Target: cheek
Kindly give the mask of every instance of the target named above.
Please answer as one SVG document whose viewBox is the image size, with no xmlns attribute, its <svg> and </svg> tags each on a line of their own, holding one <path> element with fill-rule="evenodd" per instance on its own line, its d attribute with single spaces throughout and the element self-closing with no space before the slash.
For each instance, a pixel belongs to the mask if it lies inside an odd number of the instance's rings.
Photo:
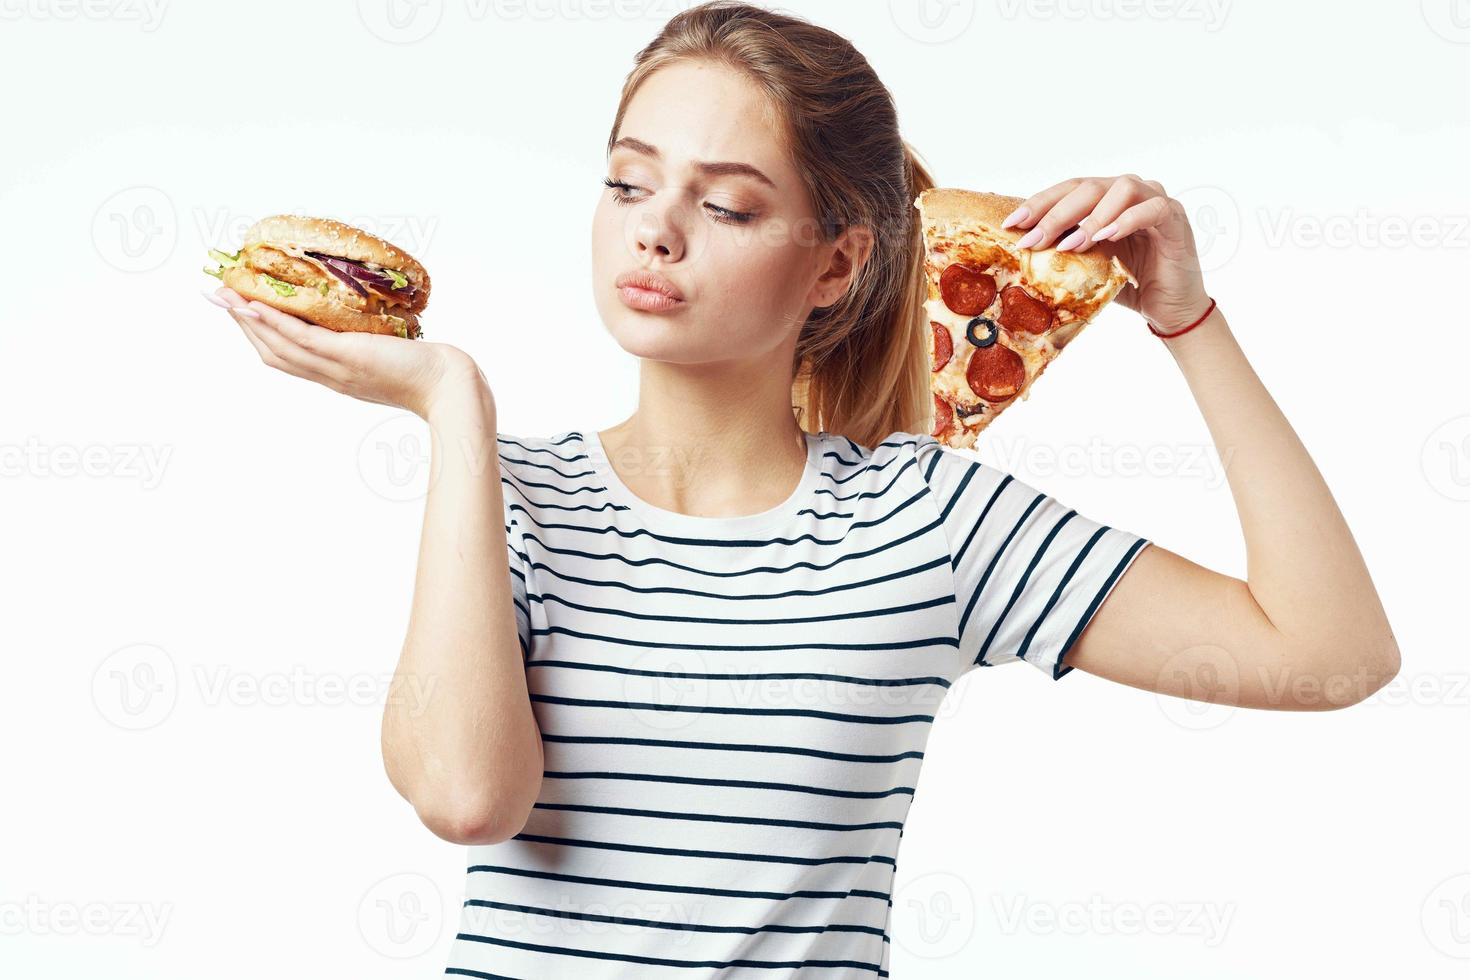
<svg viewBox="0 0 1470 980">
<path fill-rule="evenodd" d="M 706 251 L 703 265 L 708 274 L 702 276 L 696 269 L 696 279 L 708 287 L 717 284 L 721 304 L 731 311 L 747 311 L 779 330 L 784 322 L 796 315 L 805 295 L 810 278 L 808 250 L 788 243 L 770 243 L 748 238 L 744 240 L 713 242 Z"/>
</svg>

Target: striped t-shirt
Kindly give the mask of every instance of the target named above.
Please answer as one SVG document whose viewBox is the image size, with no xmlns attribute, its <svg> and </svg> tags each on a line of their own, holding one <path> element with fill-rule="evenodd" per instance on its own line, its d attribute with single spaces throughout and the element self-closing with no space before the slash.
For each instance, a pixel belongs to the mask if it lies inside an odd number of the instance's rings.
<svg viewBox="0 0 1470 980">
<path fill-rule="evenodd" d="M 522 832 L 501 844 L 470 847 L 466 899 L 447 974 L 477 977 L 551 978 L 848 977 L 888 976 L 891 900 L 899 843 L 931 726 L 944 693 L 969 669 L 1024 660 L 1056 679 L 1071 671 L 1062 658 L 1146 541 L 1091 520 L 1018 480 L 922 434 L 894 432 L 870 450 L 836 434 L 808 433 L 805 475 L 786 501 L 759 514 L 703 518 L 660 509 L 635 496 L 612 469 L 594 430 L 540 438 L 498 436 L 514 601 L 531 695 L 546 754 L 541 794 Z"/>
</svg>

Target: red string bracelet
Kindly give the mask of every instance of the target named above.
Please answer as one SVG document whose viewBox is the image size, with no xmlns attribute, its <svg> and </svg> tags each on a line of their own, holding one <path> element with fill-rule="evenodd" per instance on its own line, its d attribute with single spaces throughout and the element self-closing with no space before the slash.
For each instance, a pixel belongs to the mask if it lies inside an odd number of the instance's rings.
<svg viewBox="0 0 1470 980">
<path fill-rule="evenodd" d="M 1202 316 L 1181 330 L 1166 334 L 1159 331 L 1151 321 L 1146 321 L 1151 332 L 1160 338 L 1169 339 L 1183 335 L 1201 324 L 1216 308 L 1216 301 L 1212 297 L 1210 305 Z"/>
</svg>

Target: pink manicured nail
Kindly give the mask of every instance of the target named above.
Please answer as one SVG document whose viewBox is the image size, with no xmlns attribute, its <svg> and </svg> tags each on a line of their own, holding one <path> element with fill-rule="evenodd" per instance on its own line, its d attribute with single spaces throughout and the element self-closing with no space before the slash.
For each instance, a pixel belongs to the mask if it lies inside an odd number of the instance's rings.
<svg viewBox="0 0 1470 980">
<path fill-rule="evenodd" d="M 231 309 L 230 305 L 222 299 L 212 293 L 201 290 L 201 294 L 211 303 L 222 308 Z"/>
<path fill-rule="evenodd" d="M 1078 229 L 1058 243 L 1056 247 L 1056 251 L 1065 251 L 1073 249 L 1081 245 L 1087 239 L 1084 230 Z"/>
<path fill-rule="evenodd" d="M 1118 226 L 1116 222 L 1099 229 L 1092 237 L 1092 241 L 1095 242 L 1107 239 L 1117 232 Z"/>
<path fill-rule="evenodd" d="M 1042 239 L 1043 235 L 1042 230 L 1038 227 L 1031 230 L 1016 243 L 1017 247 L 1026 248 L 1032 247 Z"/>
<path fill-rule="evenodd" d="M 247 307 L 238 307 L 232 308 L 232 312 L 245 317 L 255 319 L 260 319 L 261 315 L 256 311 Z"/>
<path fill-rule="evenodd" d="M 1029 208 L 1023 205 L 1018 207 L 1005 218 L 1001 226 L 1003 228 L 1008 228 L 1017 223 L 1026 219 L 1030 213 Z"/>
</svg>

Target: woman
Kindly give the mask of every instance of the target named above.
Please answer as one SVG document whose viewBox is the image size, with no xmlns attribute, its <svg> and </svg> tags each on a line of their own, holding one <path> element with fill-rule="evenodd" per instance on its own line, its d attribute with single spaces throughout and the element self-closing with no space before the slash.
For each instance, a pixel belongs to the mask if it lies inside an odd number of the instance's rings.
<svg viewBox="0 0 1470 980">
<path fill-rule="evenodd" d="M 1236 346 L 1222 311 L 1207 297 L 1185 213 L 1158 183 L 1131 175 L 1066 181 L 1036 193 L 1011 218 L 1029 248 L 1116 249 L 1139 280 L 1119 297 L 1161 333 L 1196 395 L 1229 472 L 1250 558 L 1248 582 L 1220 574 L 1094 520 L 932 439 L 922 250 L 912 201 L 932 180 L 899 135 L 893 102 L 864 59 L 843 38 L 788 16 L 723 1 L 680 13 L 636 59 L 609 138 L 607 189 L 593 218 L 593 284 L 600 317 L 641 367 L 638 411 L 611 429 L 521 438 L 497 433 L 492 393 L 470 357 L 450 346 L 329 331 L 219 291 L 267 364 L 360 398 L 406 407 L 431 423 L 438 475 L 429 492 L 410 625 L 396 677 L 433 676 L 438 696 L 427 706 L 390 698 L 382 741 L 389 778 L 439 837 L 471 845 L 468 897 L 449 972 L 478 977 L 690 977 L 735 968 L 886 976 L 894 860 L 927 735 L 942 694 L 970 668 L 1025 660 L 1057 679 L 1075 668 L 1142 689 L 1257 707 L 1312 709 L 1353 704 L 1387 682 L 1399 668 L 1397 647 L 1365 566 L 1321 476 Z M 1197 696 L 1190 680 L 1206 669 L 1231 682 Z M 480 463 L 495 445 L 499 472 Z"/>
</svg>

